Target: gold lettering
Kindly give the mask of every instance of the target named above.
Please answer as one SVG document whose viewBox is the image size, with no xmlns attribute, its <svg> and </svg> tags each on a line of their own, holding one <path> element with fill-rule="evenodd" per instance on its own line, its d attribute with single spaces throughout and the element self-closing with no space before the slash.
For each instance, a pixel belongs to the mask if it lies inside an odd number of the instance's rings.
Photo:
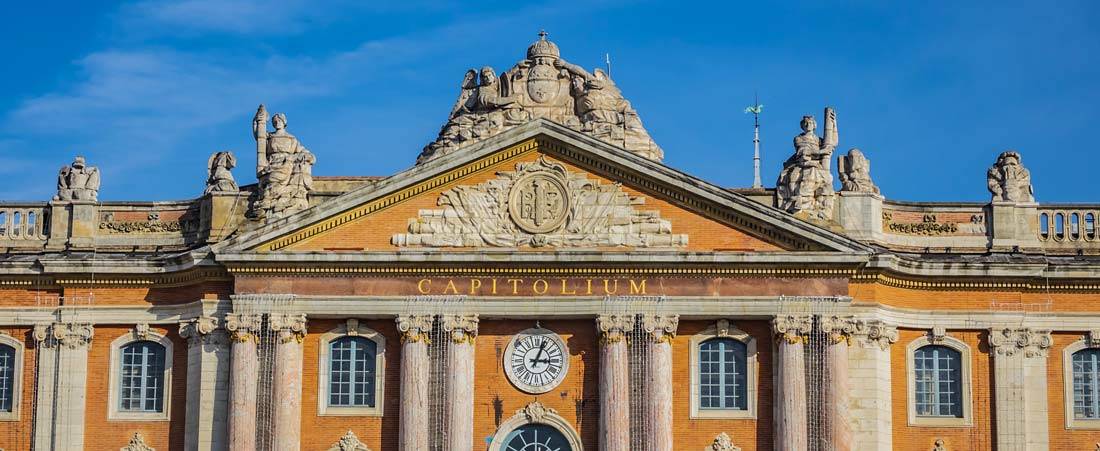
<svg viewBox="0 0 1100 451">
<path fill-rule="evenodd" d="M 535 294 L 541 295 L 545 294 L 548 290 L 548 284 L 546 280 L 540 279 L 536 279 L 533 284 L 532 288 Z M 541 282 L 541 291 L 539 285 Z"/>
<path fill-rule="evenodd" d="M 470 282 L 470 287 L 469 294 L 472 295 L 476 295 L 478 290 L 481 286 L 481 280 L 479 279 L 471 279 Z M 644 289 L 644 282 L 643 284 L 643 291 Z"/>
<path fill-rule="evenodd" d="M 492 280 L 492 287 L 491 294 L 497 294 L 497 280 L 498 279 L 494 278 Z"/>
<path fill-rule="evenodd" d="M 524 280 L 522 279 L 506 279 L 506 281 L 512 284 L 512 293 L 513 295 L 518 294 L 518 284 L 522 282 Z"/>
<path fill-rule="evenodd" d="M 577 294 L 575 289 L 571 291 L 567 291 L 567 279 L 562 277 L 561 282 L 561 294 L 564 295 L 573 295 Z"/>
<path fill-rule="evenodd" d="M 586 293 L 587 295 L 591 295 L 593 294 L 592 287 L 592 279 L 586 279 L 586 283 L 587 287 Z"/>
<path fill-rule="evenodd" d="M 635 280 L 630 279 L 630 294 L 639 294 L 643 295 L 646 294 L 646 279 L 641 280 L 640 284 L 635 284 Z"/>
<path fill-rule="evenodd" d="M 617 293 L 618 287 L 618 279 L 614 280 L 614 291 L 609 286 L 610 279 L 603 279 L 604 290 L 606 295 L 611 295 Z"/>
<path fill-rule="evenodd" d="M 430 293 L 430 288 L 433 280 L 427 279 L 421 279 L 417 284 L 417 288 L 419 293 L 425 295 Z"/>
<path fill-rule="evenodd" d="M 443 293 L 446 294 L 449 292 L 453 294 L 458 294 L 458 291 L 453 279 L 448 279 L 447 287 L 445 289 Z"/>
</svg>

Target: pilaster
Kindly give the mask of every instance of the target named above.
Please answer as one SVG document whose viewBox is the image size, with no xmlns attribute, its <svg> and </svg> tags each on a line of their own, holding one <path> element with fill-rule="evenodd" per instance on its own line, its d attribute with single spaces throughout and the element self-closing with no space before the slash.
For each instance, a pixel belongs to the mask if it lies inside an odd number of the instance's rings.
<svg viewBox="0 0 1100 451">
<path fill-rule="evenodd" d="M 39 351 L 37 391 L 38 395 L 35 417 L 34 448 L 59 451 L 70 450 L 82 450 L 84 446 L 85 413 L 88 373 L 87 369 L 88 351 L 94 332 L 92 324 L 69 323 L 37 324 L 32 333 Z"/>
<path fill-rule="evenodd" d="M 877 320 L 861 320 L 856 320 L 853 336 L 853 344 L 849 349 L 849 386 L 860 388 L 851 393 L 849 408 L 852 428 L 854 449 L 884 451 L 893 451 L 892 432 L 892 406 L 891 367 L 890 346 L 898 341 L 898 334 L 896 326 Z"/>
<path fill-rule="evenodd" d="M 227 423 L 228 418 L 230 363 L 229 339 L 227 331 L 220 327 L 221 321 L 214 317 L 204 316 L 180 322 L 180 336 L 187 339 L 188 347 L 186 413 L 184 448 L 188 450 L 219 450 L 228 448 Z"/>
<path fill-rule="evenodd" d="M 996 419 L 996 448 L 1000 451 L 1049 450 L 1049 433 L 1047 387 L 1047 362 L 1048 352 L 1053 343 L 1050 331 L 1025 328 L 993 328 L 989 334 L 989 344 L 994 356 L 994 384 Z"/>
</svg>

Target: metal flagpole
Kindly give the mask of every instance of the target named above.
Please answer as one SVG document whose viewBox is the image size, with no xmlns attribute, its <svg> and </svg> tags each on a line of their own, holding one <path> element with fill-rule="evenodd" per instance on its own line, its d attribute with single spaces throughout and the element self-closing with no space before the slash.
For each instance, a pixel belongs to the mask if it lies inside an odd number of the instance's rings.
<svg viewBox="0 0 1100 451">
<path fill-rule="evenodd" d="M 745 113 L 752 113 L 754 116 L 754 136 L 753 140 L 754 146 L 754 156 L 753 160 L 754 178 L 752 188 L 756 189 L 763 188 L 761 179 L 760 168 L 760 150 L 759 127 L 759 116 L 762 111 L 763 105 L 758 102 L 758 97 L 754 94 L 754 105 L 745 108 Z"/>
</svg>

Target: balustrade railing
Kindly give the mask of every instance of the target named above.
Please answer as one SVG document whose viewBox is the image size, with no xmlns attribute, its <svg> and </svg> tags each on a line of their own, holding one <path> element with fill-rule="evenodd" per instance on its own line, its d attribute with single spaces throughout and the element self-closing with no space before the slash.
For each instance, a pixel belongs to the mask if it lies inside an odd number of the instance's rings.
<svg viewBox="0 0 1100 451">
<path fill-rule="evenodd" d="M 44 203 L 39 204 L 0 204 L 0 240 L 7 241 L 44 241 L 48 235 L 48 206 Z"/>
<path fill-rule="evenodd" d="M 1041 242 L 1056 243 L 1100 243 L 1100 236 L 1097 229 L 1100 218 L 1100 205 L 1068 205 L 1059 207 L 1047 206 L 1041 206 L 1038 210 L 1038 237 Z"/>
</svg>

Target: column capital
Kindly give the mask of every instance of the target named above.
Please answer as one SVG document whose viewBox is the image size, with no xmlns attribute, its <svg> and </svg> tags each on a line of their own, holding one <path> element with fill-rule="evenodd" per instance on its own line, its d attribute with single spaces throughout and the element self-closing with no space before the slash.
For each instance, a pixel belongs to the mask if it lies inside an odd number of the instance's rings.
<svg viewBox="0 0 1100 451">
<path fill-rule="evenodd" d="M 232 340 L 235 342 L 257 341 L 257 335 L 261 329 L 262 319 L 259 314 L 231 313 L 226 315 L 224 327 L 231 335 Z"/>
<path fill-rule="evenodd" d="M 642 315 L 642 328 L 654 342 L 671 342 L 675 336 L 678 326 L 679 315 L 672 314 L 670 315 L 652 315 Z"/>
<path fill-rule="evenodd" d="M 1046 357 L 1053 342 L 1050 330 L 1036 330 L 1029 328 L 994 328 L 990 330 L 988 342 L 990 347 L 994 349 L 997 355 L 1012 356 L 1022 351 L 1025 357 Z"/>
<path fill-rule="evenodd" d="M 827 335 L 830 344 L 846 343 L 850 346 L 853 335 L 856 331 L 856 321 L 854 317 L 848 316 L 831 315 L 822 317 L 820 323 L 821 331 Z"/>
<path fill-rule="evenodd" d="M 460 315 L 454 314 L 442 315 L 442 326 L 444 331 L 449 332 L 454 343 L 473 343 L 478 333 L 479 322 L 479 318 L 477 314 Z"/>
<path fill-rule="evenodd" d="M 291 341 L 302 342 L 306 333 L 306 315 L 303 313 L 292 314 L 286 313 L 280 314 L 269 314 L 269 326 L 278 336 L 281 343 L 288 343 Z"/>
<path fill-rule="evenodd" d="M 772 321 L 773 330 L 778 338 L 785 341 L 789 344 L 795 344 L 803 342 L 812 330 L 812 316 L 808 315 L 780 315 L 775 317 Z"/>
<path fill-rule="evenodd" d="M 433 326 L 433 316 L 428 314 L 404 314 L 397 316 L 396 321 L 399 332 L 401 332 L 401 339 L 403 343 L 408 342 L 417 342 L 422 341 L 427 342 Z"/>
<path fill-rule="evenodd" d="M 859 344 L 865 347 L 877 347 L 882 350 L 887 350 L 891 344 L 897 342 L 899 337 L 896 325 L 886 323 L 880 320 L 874 319 L 859 319 L 854 321 L 855 329 L 853 334 Z"/>
<path fill-rule="evenodd" d="M 209 343 L 209 344 L 224 345 L 228 343 L 224 330 L 219 328 L 222 322 L 217 318 L 210 316 L 201 316 L 193 318 L 179 322 L 179 332 L 180 336 L 187 339 L 189 346 L 197 346 Z"/>
<path fill-rule="evenodd" d="M 600 335 L 601 343 L 615 343 L 621 341 L 625 338 L 625 334 L 633 330 L 635 323 L 635 316 L 632 314 L 603 314 L 596 317 L 596 325 Z"/>
<path fill-rule="evenodd" d="M 94 334 L 94 328 L 92 324 L 84 323 L 41 323 L 34 326 L 32 332 L 32 336 L 39 345 L 47 347 L 63 346 L 69 349 L 76 349 L 83 348 L 88 346 Z"/>
</svg>

